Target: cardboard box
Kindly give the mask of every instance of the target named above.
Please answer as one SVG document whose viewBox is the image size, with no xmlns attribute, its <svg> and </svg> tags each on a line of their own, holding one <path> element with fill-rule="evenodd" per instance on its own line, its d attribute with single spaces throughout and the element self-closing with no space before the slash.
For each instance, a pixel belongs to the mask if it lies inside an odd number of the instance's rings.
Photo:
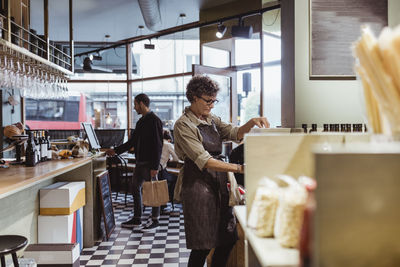
<svg viewBox="0 0 400 267">
<path fill-rule="evenodd" d="M 36 262 L 38 267 L 45 266 L 63 266 L 80 267 L 80 252 L 78 244 L 30 244 L 24 252 L 24 257 L 33 258 Z"/>
<path fill-rule="evenodd" d="M 38 215 L 38 243 L 42 244 L 45 243 L 51 244 L 58 243 L 79 243 L 81 251 L 83 247 L 83 208 L 81 208 L 69 215 L 47 216 Z"/>
<path fill-rule="evenodd" d="M 73 213 L 80 208 L 85 205 L 85 182 L 58 182 L 44 188 L 40 189 L 40 215 L 68 215 Z"/>
</svg>

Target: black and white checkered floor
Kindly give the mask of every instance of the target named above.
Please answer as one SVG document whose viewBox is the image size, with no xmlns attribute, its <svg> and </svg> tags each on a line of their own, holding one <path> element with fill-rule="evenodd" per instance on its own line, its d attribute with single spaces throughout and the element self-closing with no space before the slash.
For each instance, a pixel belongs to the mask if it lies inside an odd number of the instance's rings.
<svg viewBox="0 0 400 267">
<path fill-rule="evenodd" d="M 152 267 L 160 266 L 169 267 L 180 267 L 187 266 L 190 250 L 186 249 L 186 244 L 182 209 L 180 205 L 175 205 L 174 211 L 167 215 L 160 215 L 160 227 L 154 232 L 142 233 L 141 230 L 121 228 L 121 222 L 128 220 L 131 214 L 133 204 L 131 195 L 128 198 L 128 203 L 125 207 L 124 200 L 124 195 L 120 195 L 115 202 L 115 195 L 113 195 L 116 226 L 108 241 L 97 242 L 94 247 L 84 249 L 81 254 L 80 261 L 80 266 L 100 266 L 109 267 L 113 266 L 124 267 L 132 266 L 139 267 L 145 266 Z M 143 214 L 142 221 L 144 221 L 151 215 L 151 208 L 147 207 Z"/>
</svg>

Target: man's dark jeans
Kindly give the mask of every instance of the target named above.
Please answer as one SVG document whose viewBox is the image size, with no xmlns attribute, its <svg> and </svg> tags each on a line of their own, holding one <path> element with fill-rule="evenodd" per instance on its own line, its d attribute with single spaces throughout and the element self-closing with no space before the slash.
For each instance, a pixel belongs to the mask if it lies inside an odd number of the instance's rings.
<svg viewBox="0 0 400 267">
<path fill-rule="evenodd" d="M 149 181 L 151 180 L 150 173 L 150 168 L 148 164 L 136 164 L 133 180 L 133 187 L 134 209 L 134 218 L 139 219 L 141 218 L 142 214 L 143 207 L 142 202 L 142 186 L 144 181 Z M 159 219 L 160 213 L 160 207 L 153 207 L 152 210 L 152 217 L 153 221 Z"/>
</svg>

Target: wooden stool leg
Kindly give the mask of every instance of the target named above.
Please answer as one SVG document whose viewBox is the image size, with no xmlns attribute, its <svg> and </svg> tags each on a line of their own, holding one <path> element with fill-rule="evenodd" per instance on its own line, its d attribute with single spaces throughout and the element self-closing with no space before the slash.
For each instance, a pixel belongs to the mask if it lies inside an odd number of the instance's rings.
<svg viewBox="0 0 400 267">
<path fill-rule="evenodd" d="M 5 257 L 3 256 L 1 256 L 1 265 L 2 267 L 6 267 L 5 261 Z"/>
<path fill-rule="evenodd" d="M 18 259 L 16 253 L 12 253 L 12 257 L 14 265 L 14 267 L 19 267 Z"/>
</svg>

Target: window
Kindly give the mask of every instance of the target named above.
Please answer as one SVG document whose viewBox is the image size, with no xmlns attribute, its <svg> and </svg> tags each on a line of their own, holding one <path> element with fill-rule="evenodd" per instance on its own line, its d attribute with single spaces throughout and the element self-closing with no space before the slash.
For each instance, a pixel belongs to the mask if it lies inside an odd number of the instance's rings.
<svg viewBox="0 0 400 267">
<path fill-rule="evenodd" d="M 150 109 L 158 115 L 162 121 L 165 128 L 173 129 L 174 122 L 181 116 L 185 107 L 190 105 L 186 98 L 186 85 L 192 77 L 190 76 L 181 76 L 172 78 L 158 79 L 141 82 L 132 82 L 133 94 L 133 98 L 140 93 L 146 93 L 150 99 Z M 136 123 L 140 117 L 135 110 L 132 110 L 133 124 L 134 128 Z"/>
<path fill-rule="evenodd" d="M 242 65 L 256 63 L 260 63 L 260 40 L 261 39 L 258 38 L 254 39 L 237 39 L 233 42 L 235 42 L 235 65 Z M 253 36 L 257 36 L 260 34 L 253 34 Z"/>
<path fill-rule="evenodd" d="M 126 113 L 127 106 L 126 83 L 70 83 L 68 85 L 70 92 L 75 93 L 82 92 L 85 111 L 85 122 L 91 122 L 96 129 L 127 129 L 127 111 Z"/>
<path fill-rule="evenodd" d="M 203 60 L 202 64 L 208 66 L 220 68 L 229 67 L 230 63 L 230 54 L 228 51 L 211 47 L 204 45 L 202 46 L 203 54 Z"/>
<path fill-rule="evenodd" d="M 230 78 L 225 76 L 213 75 L 209 74 L 208 76 L 212 79 L 217 82 L 220 88 L 220 91 L 218 92 L 217 99 L 220 101 L 216 104 L 214 104 L 214 108 L 212 109 L 212 113 L 220 117 L 221 117 L 222 121 L 227 122 L 231 121 L 230 120 Z"/>
<path fill-rule="evenodd" d="M 281 126 L 281 60 L 281 41 L 280 36 L 267 34 L 264 34 L 264 90 L 263 101 L 264 105 L 263 112 L 263 116 L 267 117 L 272 127 Z"/>
<path fill-rule="evenodd" d="M 259 117 L 260 115 L 260 68 L 237 72 L 237 80 L 238 84 L 237 88 L 238 98 L 238 121 L 239 125 L 243 125 L 250 119 L 254 117 Z"/>
<path fill-rule="evenodd" d="M 192 65 L 195 64 L 199 64 L 199 55 L 186 55 L 186 72 L 191 72 L 192 70 Z"/>
<path fill-rule="evenodd" d="M 184 31 L 184 33 L 177 33 L 161 37 L 155 40 L 151 40 L 151 44 L 154 44 L 154 49 L 145 49 L 143 44 L 149 44 L 149 40 L 146 40 L 133 43 L 132 49 L 135 56 L 135 61 L 137 56 L 139 56 L 141 61 L 137 62 L 136 61 L 138 68 L 137 74 L 133 75 L 133 79 L 159 76 L 185 72 L 190 72 L 192 64 L 199 64 L 199 40 L 193 39 L 182 39 L 182 34 L 184 38 L 190 34 Z M 195 32 L 199 32 L 197 28 Z"/>
</svg>

